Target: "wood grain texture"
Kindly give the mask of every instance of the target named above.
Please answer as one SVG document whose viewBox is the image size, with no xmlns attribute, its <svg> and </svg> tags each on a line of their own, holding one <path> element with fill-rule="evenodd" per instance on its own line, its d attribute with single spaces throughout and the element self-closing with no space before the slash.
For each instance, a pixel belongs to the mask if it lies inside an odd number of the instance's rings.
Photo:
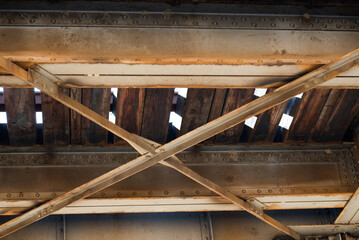
<svg viewBox="0 0 359 240">
<path fill-rule="evenodd" d="M 327 122 L 318 140 L 321 142 L 325 142 L 342 141 L 346 131 L 349 127 L 352 121 L 358 112 L 359 110 L 359 90 L 342 90 L 342 94 L 337 100 L 330 117 L 327 120 Z"/>
<path fill-rule="evenodd" d="M 314 142 L 315 142 L 319 141 L 322 133 L 326 125 L 328 120 L 332 114 L 333 111 L 338 101 L 342 96 L 343 92 L 343 90 L 335 89 L 331 90 L 326 101 L 320 113 L 317 121 L 311 131 L 309 141 Z"/>
<path fill-rule="evenodd" d="M 298 113 L 303 102 L 302 98 L 306 98 L 306 97 L 308 93 L 306 92 L 304 92 L 301 98 L 294 97 L 288 100 L 287 102 L 288 102 L 285 110 L 284 113 L 292 117 L 293 117 L 292 124 L 294 122 L 297 117 Z M 279 127 L 277 130 L 274 141 L 277 142 L 281 142 L 285 141 L 290 130 L 292 129 L 293 125 L 291 124 L 289 127 L 289 129 L 287 129 L 283 127 Z"/>
<path fill-rule="evenodd" d="M 77 145 L 82 143 L 82 115 L 73 110 L 70 110 L 70 125 L 71 123 L 70 130 L 70 140 L 71 144 Z M 76 101 L 81 103 L 82 99 L 82 89 L 78 89 L 72 88 L 70 90 L 70 97 Z"/>
<path fill-rule="evenodd" d="M 146 89 L 146 94 L 144 108 L 143 118 L 141 132 L 141 136 L 149 139 L 159 143 L 164 143 L 166 140 L 168 128 L 169 120 L 169 116 L 172 104 L 173 97 L 174 93 L 174 89 L 170 88 L 171 89 Z"/>
<path fill-rule="evenodd" d="M 132 133 L 139 135 L 141 134 L 141 130 L 143 115 L 145 96 L 146 89 L 140 88 L 119 88 L 118 91 L 116 109 L 116 124 L 119 126 Z M 122 142 L 119 137 L 115 136 L 114 141 L 115 143 Z"/>
<path fill-rule="evenodd" d="M 215 89 L 188 89 L 187 96 L 185 100 L 182 117 L 182 123 L 180 131 L 180 136 L 190 131 L 207 123 L 209 116 L 214 95 Z"/>
<path fill-rule="evenodd" d="M 252 142 L 265 142 L 269 143 L 273 142 L 280 120 L 285 110 L 288 103 L 287 101 L 284 102 L 264 112 L 256 125 L 255 131 L 249 141 Z M 267 93 L 267 94 L 272 92 L 276 89 L 272 88 L 268 88 Z"/>
<path fill-rule="evenodd" d="M 291 125 L 290 129 L 288 130 L 286 135 L 284 141 L 308 141 L 311 134 L 309 134 L 316 123 L 322 110 L 330 92 L 330 90 L 313 89 L 304 94 L 301 100 L 299 107 Z"/>
<path fill-rule="evenodd" d="M 108 118 L 110 106 L 111 89 L 92 88 L 94 89 L 83 89 L 82 100 L 83 104 L 96 112 L 102 116 Z M 108 131 L 102 127 L 95 123 L 85 118 L 82 118 L 82 144 L 106 144 L 108 140 Z"/>
<path fill-rule="evenodd" d="M 228 89 L 215 89 L 213 100 L 208 119 L 208 123 L 209 122 L 216 119 L 221 116 L 226 98 L 228 91 Z M 205 143 L 210 144 L 214 143 L 215 141 L 215 137 L 212 137 L 204 141 Z"/>
<path fill-rule="evenodd" d="M 68 145 L 70 142 L 70 135 L 69 131 L 70 125 L 69 123 L 70 119 L 69 113 L 70 109 L 65 106 L 46 94 L 41 93 L 41 106 L 43 114 L 43 143 L 45 144 Z M 69 89 L 62 89 L 62 92 L 67 95 L 69 94 Z"/>
<path fill-rule="evenodd" d="M 223 108 L 222 115 L 223 115 L 232 111 L 246 104 L 247 103 L 252 101 L 254 96 L 254 89 L 229 89 L 227 95 L 225 103 Z M 218 143 L 238 143 L 243 129 L 244 123 L 241 123 L 223 132 L 218 134 L 215 138 L 215 142 Z"/>
<path fill-rule="evenodd" d="M 17 89 L 5 88 L 4 91 L 6 114 L 7 112 L 8 129 L 10 144 L 13 145 L 36 145 L 36 130 L 35 111 L 34 88 L 26 89 Z"/>
</svg>

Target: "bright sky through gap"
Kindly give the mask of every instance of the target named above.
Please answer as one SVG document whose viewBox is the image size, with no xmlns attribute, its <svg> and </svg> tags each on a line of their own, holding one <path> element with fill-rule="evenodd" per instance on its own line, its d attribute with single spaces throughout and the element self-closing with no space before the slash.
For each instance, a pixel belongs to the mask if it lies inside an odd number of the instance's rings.
<svg viewBox="0 0 359 240">
<path fill-rule="evenodd" d="M 176 129 L 180 130 L 181 127 L 182 117 L 176 113 L 172 111 L 171 113 L 170 111 L 170 115 L 169 122 L 172 123 L 172 124 Z"/>
<path fill-rule="evenodd" d="M 118 94 L 118 88 L 111 88 L 111 91 L 116 98 Z"/>
<path fill-rule="evenodd" d="M 116 116 L 112 113 L 114 112 L 109 112 L 109 116 L 108 120 L 113 123 L 117 122 L 116 121 Z"/>
<path fill-rule="evenodd" d="M 36 123 L 39 124 L 43 124 L 43 113 L 41 112 L 36 112 L 36 116 L 35 114 L 36 118 Z"/>
<path fill-rule="evenodd" d="M 258 97 L 261 97 L 265 95 L 267 91 L 267 88 L 256 88 L 254 92 L 254 95 Z"/>
<path fill-rule="evenodd" d="M 290 127 L 293 120 L 293 117 L 287 114 L 283 114 L 279 124 L 279 126 L 284 128 L 288 130 L 289 130 Z"/>
<path fill-rule="evenodd" d="M 0 112 L 0 124 L 7 124 L 7 117 L 6 112 Z"/>
<path fill-rule="evenodd" d="M 244 124 L 253 129 L 254 129 L 257 119 L 257 117 L 255 116 L 251 116 L 253 117 L 246 119 Z"/>
<path fill-rule="evenodd" d="M 187 94 L 188 88 L 175 88 L 174 92 L 175 91 L 176 92 L 181 96 L 185 98 L 187 97 Z"/>
</svg>

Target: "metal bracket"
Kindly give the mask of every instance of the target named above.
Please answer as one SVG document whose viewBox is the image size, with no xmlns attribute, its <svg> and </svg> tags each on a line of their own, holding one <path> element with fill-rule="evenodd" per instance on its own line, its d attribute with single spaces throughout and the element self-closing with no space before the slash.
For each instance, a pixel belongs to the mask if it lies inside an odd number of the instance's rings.
<svg viewBox="0 0 359 240">
<path fill-rule="evenodd" d="M 207 213 L 201 213 L 199 214 L 201 231 L 201 239 L 204 240 L 214 240 L 213 235 L 213 231 L 211 217 L 210 212 L 205 212 Z"/>
</svg>

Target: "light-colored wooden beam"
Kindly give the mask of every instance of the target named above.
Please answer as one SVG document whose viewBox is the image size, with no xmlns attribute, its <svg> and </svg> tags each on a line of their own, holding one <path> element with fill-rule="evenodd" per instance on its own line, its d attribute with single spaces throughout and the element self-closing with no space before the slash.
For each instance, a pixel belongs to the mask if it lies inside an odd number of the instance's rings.
<svg viewBox="0 0 359 240">
<path fill-rule="evenodd" d="M 172 88 L 176 87 L 191 88 L 245 88 L 268 87 L 279 87 L 321 66 L 321 64 L 311 65 L 273 65 L 269 66 L 263 65 L 163 65 L 157 64 L 153 65 L 145 64 L 85 64 L 75 63 L 61 64 L 39 64 L 39 66 L 45 69 L 63 80 L 60 87 L 83 88 L 125 88 L 129 87 L 148 88 Z M 315 87 L 318 88 L 337 88 L 344 89 L 348 88 L 359 89 L 359 83 L 357 80 L 359 76 L 359 68 L 356 68 Z M 0 75 L 0 86 L 5 87 L 11 87 L 25 88 L 33 86 L 12 75 Z"/>
<path fill-rule="evenodd" d="M 93 214 L 116 213 L 137 213 L 168 212 L 194 212 L 217 211 L 244 211 L 241 207 L 233 204 L 226 199 L 218 196 L 187 196 L 185 197 L 150 197 L 142 198 L 138 197 L 120 198 L 89 198 L 83 199 L 73 204 L 67 206 L 52 214 Z M 317 195 L 285 195 L 263 196 L 256 197 L 256 199 L 263 203 L 264 210 L 310 209 L 325 208 L 335 208 L 339 206 L 344 206 L 350 197 L 350 194 L 341 195 L 319 194 Z M 19 215 L 44 202 L 40 200 L 26 200 L 0 200 L 0 215 Z"/>
<path fill-rule="evenodd" d="M 117 126 L 123 132 L 119 132 L 115 129 L 111 129 L 111 125 L 108 120 L 97 115 L 92 111 L 81 104 L 73 100 L 61 93 L 57 84 L 61 82 L 61 79 L 38 67 L 29 69 L 28 77 L 25 81 L 40 89 L 49 95 L 53 97 L 67 106 L 75 110 L 84 116 L 113 132 L 122 138 L 122 133 L 128 134 L 129 133 Z M 206 179 L 201 177 L 198 174 L 193 177 L 206 186 L 227 199 L 268 223 L 286 233 L 297 238 L 298 235 L 282 224 L 263 213 L 262 209 L 244 201 L 212 182 Z M 132 142 L 127 139 L 136 150 L 137 150 L 142 154 L 147 154 L 145 147 L 152 147 L 149 152 L 153 153 L 158 145 L 136 135 L 137 143 Z M 68 198 L 75 194 L 79 195 L 77 200 L 89 196 L 82 192 L 76 192 L 64 197 L 57 202 L 56 199 L 50 201 L 54 201 L 54 204 L 46 203 L 39 207 L 42 208 L 54 210 L 54 205 L 61 206 L 61 203 L 68 201 Z M 36 212 L 36 208 L 21 216 L 18 218 L 25 218 L 18 221 L 18 225 L 22 227 L 21 223 L 29 224 L 30 220 L 35 221 L 40 218 L 34 219 L 34 216 L 31 216 L 31 212 Z M 12 66 L 15 75 L 24 77 L 23 71 L 21 67 Z M 100 180 L 100 185 L 105 184 L 106 187 L 112 184 L 106 180 L 108 177 Z M 182 162 L 175 156 L 170 157 L 177 164 Z M 126 176 L 124 177 L 131 176 L 130 171 L 119 172 Z M 184 165 L 181 164 L 183 169 L 191 170 Z M 15 223 L 13 227 L 14 229 L 16 226 L 16 221 L 10 221 Z M 97 186 L 90 185 L 91 188 L 96 188 Z M 177 168 L 178 166 L 174 164 L 173 168 Z M 133 167 L 138 173 L 138 168 Z M 113 173 L 111 175 L 120 174 L 118 173 Z M 90 186 L 83 186 L 83 187 L 87 188 Z M 152 165 L 156 163 L 152 161 Z M 0 228 L 0 235 L 1 233 L 1 226 Z M 29 216 L 26 218 L 27 213 Z M 147 157 L 151 157 L 149 154 Z"/>
<path fill-rule="evenodd" d="M 215 120 L 157 149 L 154 154 L 148 153 L 87 183 L 20 216 L 0 226 L 0 236 L 2 237 L 43 217 L 54 211 L 58 210 L 67 205 L 80 199 L 90 195 L 95 192 L 123 179 L 129 174 L 138 172 L 142 167 L 144 169 L 204 140 L 241 122 L 250 117 L 266 110 L 292 97 L 334 77 L 358 65 L 359 53 L 359 49 L 343 57 L 338 61 L 320 68 L 280 88 L 273 92 Z M 28 81 L 45 92 L 59 92 L 56 84 L 42 81 L 34 75 L 38 73 L 30 68 L 29 73 L 31 74 L 27 78 L 27 73 L 20 70 L 21 68 L 3 58 L 0 62 L 0 65 L 16 76 L 21 76 L 23 80 Z M 238 199 L 235 203 L 256 216 L 264 220 L 284 232 L 299 240 L 299 234 L 264 214 L 262 210 L 250 205 L 242 200 Z M 194 175 L 193 179 L 198 178 Z M 42 80 L 46 79 L 44 76 Z M 227 199 L 231 197 L 226 196 Z"/>
</svg>

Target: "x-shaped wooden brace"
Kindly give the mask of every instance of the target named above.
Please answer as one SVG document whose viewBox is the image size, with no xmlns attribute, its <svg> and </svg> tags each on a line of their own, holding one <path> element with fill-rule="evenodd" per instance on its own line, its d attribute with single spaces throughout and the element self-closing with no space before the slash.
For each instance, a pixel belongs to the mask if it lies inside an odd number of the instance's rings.
<svg viewBox="0 0 359 240">
<path fill-rule="evenodd" d="M 157 163 L 161 163 L 178 171 L 211 190 L 265 222 L 296 239 L 300 239 L 301 235 L 264 213 L 262 209 L 250 203 L 239 198 L 223 188 L 193 171 L 182 163 L 175 155 L 184 150 L 244 121 L 249 118 L 283 102 L 347 71 L 359 64 L 359 48 L 341 58 L 337 61 L 319 68 L 283 86 L 268 94 L 249 103 L 162 146 L 149 140 L 128 132 L 122 128 L 110 122 L 105 118 L 61 92 L 61 79 L 37 66 L 25 70 L 4 57 L 0 57 L 0 65 L 10 73 L 18 77 L 89 119 L 127 141 L 132 146 L 143 155 L 74 189 L 31 210 L 7 222 L 0 226 L 0 238 L 18 230 L 51 214 L 66 206 L 105 188 L 141 171 Z"/>
</svg>

